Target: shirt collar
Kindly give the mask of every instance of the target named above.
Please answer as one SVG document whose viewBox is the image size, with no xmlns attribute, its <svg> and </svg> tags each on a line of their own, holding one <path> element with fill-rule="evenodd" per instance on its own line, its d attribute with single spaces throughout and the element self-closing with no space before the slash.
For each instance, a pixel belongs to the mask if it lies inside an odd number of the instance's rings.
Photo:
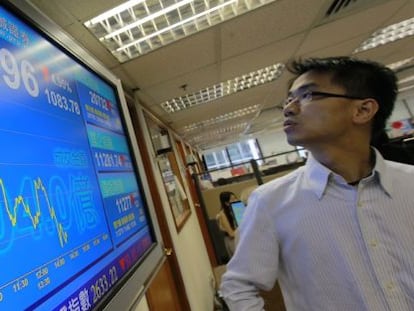
<svg viewBox="0 0 414 311">
<path fill-rule="evenodd" d="M 310 152 L 307 160 L 305 168 L 305 177 L 309 187 L 313 192 L 317 195 L 318 199 L 321 199 L 327 185 L 329 177 L 332 172 L 316 160 Z"/>
<path fill-rule="evenodd" d="M 392 196 L 393 190 L 392 182 L 392 178 L 390 170 L 390 166 L 386 164 L 385 160 L 379 152 L 379 151 L 374 148 L 373 148 L 375 152 L 375 161 L 374 172 L 377 178 L 379 183 L 382 187 L 385 192 L 390 196 Z"/>
<path fill-rule="evenodd" d="M 332 171 L 320 163 L 309 153 L 305 168 L 305 177 L 308 185 L 311 190 L 317 195 L 318 199 L 321 199 L 323 195 L 328 184 L 329 178 L 331 174 L 335 174 Z M 389 169 L 384 159 L 380 153 L 374 147 L 375 157 L 375 164 L 373 172 L 379 183 L 383 189 L 388 195 L 392 196 L 392 179 L 390 175 Z"/>
</svg>

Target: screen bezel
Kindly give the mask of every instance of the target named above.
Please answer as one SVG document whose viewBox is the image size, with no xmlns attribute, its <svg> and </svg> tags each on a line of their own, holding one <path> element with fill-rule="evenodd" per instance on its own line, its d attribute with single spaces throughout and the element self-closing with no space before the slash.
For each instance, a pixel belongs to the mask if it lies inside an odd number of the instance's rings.
<svg viewBox="0 0 414 311">
<path fill-rule="evenodd" d="M 134 160 L 135 167 L 138 173 L 137 179 L 142 188 L 146 203 L 147 211 L 155 240 L 153 245 L 130 271 L 126 274 L 115 292 L 111 293 L 98 304 L 97 308 L 110 311 L 114 310 L 129 310 L 141 299 L 153 276 L 160 267 L 165 259 L 162 243 L 162 238 L 154 207 L 143 164 L 126 101 L 122 87 L 121 81 L 117 78 L 106 68 L 49 18 L 30 3 L 17 0 L 1 1 L 1 5 L 15 14 L 24 22 L 30 26 L 37 32 L 50 42 L 76 61 L 87 68 L 93 73 L 113 86 L 116 93 L 121 114 L 125 128 L 125 134 L 129 142 L 131 149 L 131 154 Z"/>
</svg>

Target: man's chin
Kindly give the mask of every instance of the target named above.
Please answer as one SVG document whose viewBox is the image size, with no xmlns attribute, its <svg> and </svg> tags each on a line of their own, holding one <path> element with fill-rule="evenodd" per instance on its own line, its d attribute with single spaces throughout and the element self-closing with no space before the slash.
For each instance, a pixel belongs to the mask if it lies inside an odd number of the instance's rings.
<svg viewBox="0 0 414 311">
<path fill-rule="evenodd" d="M 301 141 L 302 140 L 297 137 L 287 136 L 287 140 L 288 144 L 292 145 L 293 146 L 302 146 Z"/>
</svg>

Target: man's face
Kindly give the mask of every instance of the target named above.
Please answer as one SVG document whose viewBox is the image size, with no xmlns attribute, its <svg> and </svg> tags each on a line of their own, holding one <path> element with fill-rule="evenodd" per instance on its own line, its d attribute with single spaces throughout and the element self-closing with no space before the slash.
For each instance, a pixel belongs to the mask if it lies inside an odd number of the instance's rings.
<svg viewBox="0 0 414 311">
<path fill-rule="evenodd" d="M 343 95 L 347 94 L 342 87 L 332 84 L 330 75 L 310 71 L 300 76 L 295 80 L 290 89 L 288 95 L 292 100 L 284 106 L 284 128 L 289 144 L 302 146 L 309 149 L 313 147 L 321 146 L 334 143 L 347 134 L 352 124 L 353 105 L 351 104 L 352 100 L 347 98 L 341 98 L 327 97 L 319 95 L 300 96 L 310 91 Z"/>
</svg>

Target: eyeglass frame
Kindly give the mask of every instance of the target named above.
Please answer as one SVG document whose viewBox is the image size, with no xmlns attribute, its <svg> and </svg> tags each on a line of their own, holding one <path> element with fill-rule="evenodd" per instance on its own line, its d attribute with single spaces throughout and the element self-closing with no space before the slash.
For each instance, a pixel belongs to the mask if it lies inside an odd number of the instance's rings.
<svg viewBox="0 0 414 311">
<path fill-rule="evenodd" d="M 297 101 L 301 104 L 303 104 L 302 101 L 306 99 L 306 102 L 310 102 L 313 100 L 313 96 L 320 96 L 323 98 L 344 98 L 349 99 L 362 100 L 366 98 L 366 97 L 355 96 L 351 95 L 343 94 L 335 94 L 333 93 L 316 91 L 306 90 L 307 91 L 299 92 L 293 96 L 293 94 L 288 96 L 282 103 L 282 107 L 284 108 L 285 107 L 291 103 Z M 310 99 L 307 99 L 303 96 L 308 96 L 311 95 Z M 302 99 L 298 98 L 302 96 Z"/>
</svg>

